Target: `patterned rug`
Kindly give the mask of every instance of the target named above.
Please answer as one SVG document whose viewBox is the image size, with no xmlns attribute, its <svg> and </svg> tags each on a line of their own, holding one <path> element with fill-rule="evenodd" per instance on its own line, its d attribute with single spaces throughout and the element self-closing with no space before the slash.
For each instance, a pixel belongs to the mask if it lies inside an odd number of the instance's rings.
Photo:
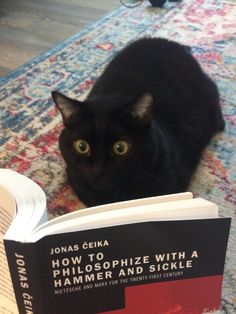
<svg viewBox="0 0 236 314">
<path fill-rule="evenodd" d="M 195 194 L 216 202 L 220 207 L 221 215 L 232 215 L 233 219 L 226 264 L 223 294 L 223 313 L 236 313 L 236 159 L 236 5 L 235 1 L 211 0 L 184 0 L 180 3 L 168 3 L 161 9 L 151 7 L 148 1 L 144 1 L 142 5 L 134 9 L 129 9 L 122 7 L 46 53 L 38 57 L 0 80 L 0 167 L 7 167 L 24 174 L 39 183 L 47 194 L 50 217 L 73 211 L 82 207 L 66 182 L 65 166 L 58 149 L 58 136 L 62 126 L 62 121 L 52 102 L 50 95 L 51 90 L 59 90 L 72 97 L 82 97 L 90 88 L 104 67 L 114 54 L 130 41 L 142 36 L 160 36 L 175 40 L 191 46 L 194 54 L 204 68 L 217 83 L 221 94 L 221 102 L 226 122 L 226 128 L 225 132 L 215 137 L 205 152 L 201 163 L 197 172 L 193 179 L 190 189 Z"/>
</svg>

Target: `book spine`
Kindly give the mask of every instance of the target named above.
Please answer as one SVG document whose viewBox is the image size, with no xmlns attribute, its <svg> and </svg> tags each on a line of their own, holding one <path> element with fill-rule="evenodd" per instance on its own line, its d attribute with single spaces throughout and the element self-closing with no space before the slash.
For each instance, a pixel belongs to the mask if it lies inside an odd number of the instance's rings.
<svg viewBox="0 0 236 314">
<path fill-rule="evenodd" d="M 12 281 L 19 313 L 20 314 L 41 314 L 46 313 L 44 306 L 43 295 L 40 271 L 40 266 L 39 259 L 36 253 L 36 247 L 34 243 L 22 243 L 10 240 L 4 240 L 4 242 L 7 258 Z"/>
</svg>

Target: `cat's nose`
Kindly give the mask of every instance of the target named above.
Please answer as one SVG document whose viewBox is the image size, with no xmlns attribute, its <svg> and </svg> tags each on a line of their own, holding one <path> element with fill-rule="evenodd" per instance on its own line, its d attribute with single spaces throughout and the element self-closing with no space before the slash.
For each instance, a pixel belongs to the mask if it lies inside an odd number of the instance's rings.
<svg viewBox="0 0 236 314">
<path fill-rule="evenodd" d="M 91 170 L 91 174 L 94 179 L 98 179 L 101 178 L 101 177 L 104 173 L 104 168 L 102 167 L 93 167 Z"/>
</svg>

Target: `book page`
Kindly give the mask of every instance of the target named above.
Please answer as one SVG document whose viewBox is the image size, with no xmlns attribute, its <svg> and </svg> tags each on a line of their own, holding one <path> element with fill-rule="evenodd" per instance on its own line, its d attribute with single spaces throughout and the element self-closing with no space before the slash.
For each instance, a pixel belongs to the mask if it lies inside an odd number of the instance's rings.
<svg viewBox="0 0 236 314">
<path fill-rule="evenodd" d="M 0 314 L 14 314 L 18 313 L 16 304 L 15 295 L 13 289 L 9 270 L 4 247 L 3 238 L 5 234 L 15 215 L 16 209 L 16 205 L 14 200 L 7 190 L 0 186 L 0 267 L 1 271 L 0 272 Z"/>
<path fill-rule="evenodd" d="M 99 212 L 91 215 L 86 215 L 78 217 L 50 225 L 44 225 L 44 228 L 35 229 L 24 241 L 27 242 L 34 242 L 47 235 L 56 234 L 67 232 L 79 231 L 91 229 L 95 229 L 113 226 L 117 225 L 130 224 L 142 222 L 161 220 L 191 220 L 213 218 L 218 217 L 218 207 L 213 203 L 200 198 L 196 198 L 194 199 L 188 199 L 176 201 L 164 202 L 124 208 L 120 208 L 115 210 Z"/>
<path fill-rule="evenodd" d="M 9 169 L 0 169 L 0 186 L 4 187 L 14 198 L 17 205 L 17 213 L 11 223 L 4 237 L 7 237 L 9 239 L 17 239 L 19 242 L 27 234 L 39 225 L 46 221 L 47 221 L 47 217 L 46 196 L 44 192 L 41 187 L 29 178 L 21 174 Z M 24 225 L 24 228 L 21 226 Z"/>
<path fill-rule="evenodd" d="M 118 202 L 90 207 L 76 211 L 57 217 L 39 226 L 35 231 L 43 229 L 46 225 L 46 227 L 66 221 L 77 218 L 90 215 L 111 211 L 124 208 L 128 208 L 146 205 L 155 204 L 174 201 L 192 199 L 194 195 L 190 192 L 184 192 L 180 193 L 165 195 L 151 197 Z"/>
</svg>

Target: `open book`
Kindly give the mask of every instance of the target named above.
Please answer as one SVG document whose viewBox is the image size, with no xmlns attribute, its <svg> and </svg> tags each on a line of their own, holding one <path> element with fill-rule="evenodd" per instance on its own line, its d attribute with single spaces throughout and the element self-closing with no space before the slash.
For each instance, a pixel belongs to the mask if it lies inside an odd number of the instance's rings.
<svg viewBox="0 0 236 314">
<path fill-rule="evenodd" d="M 0 273 L 2 285 L 1 292 L 0 313 L 17 313 L 17 307 L 20 313 L 76 313 L 138 313 L 134 308 L 145 308 L 144 313 L 157 313 L 180 307 L 182 313 L 187 313 L 191 310 L 202 312 L 219 310 L 224 263 L 230 223 L 230 218 L 218 218 L 218 205 L 201 198 L 194 198 L 190 192 L 115 203 L 81 210 L 47 221 L 46 197 L 42 189 L 29 178 L 8 169 L 0 169 L 1 252 L 1 269 L 6 270 Z M 203 291 L 207 291 L 207 299 L 203 297 Z M 7 259 L 12 279 L 8 272 Z M 136 299 L 141 293 L 142 299 Z M 192 296 L 192 304 L 188 303 Z M 186 294 L 183 299 L 180 295 Z M 211 291 L 209 296 L 209 285 Z"/>
</svg>

